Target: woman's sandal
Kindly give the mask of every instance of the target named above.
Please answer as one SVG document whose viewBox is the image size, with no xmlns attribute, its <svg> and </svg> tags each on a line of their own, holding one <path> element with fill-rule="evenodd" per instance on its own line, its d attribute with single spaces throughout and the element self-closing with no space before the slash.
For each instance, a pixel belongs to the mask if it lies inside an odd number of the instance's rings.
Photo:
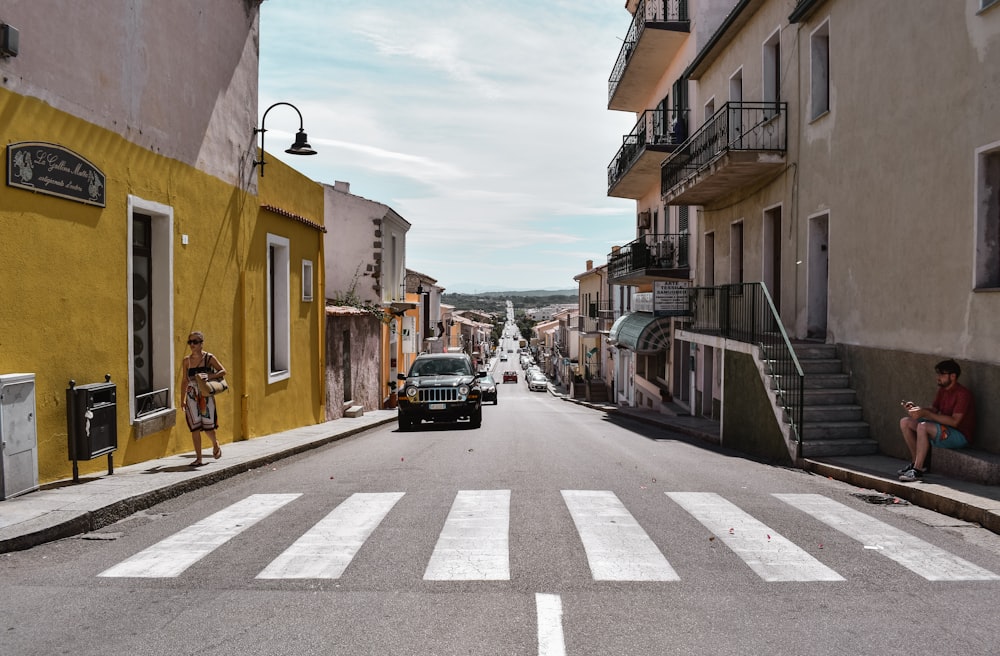
<svg viewBox="0 0 1000 656">
<path fill-rule="evenodd" d="M 213 456 L 215 459 L 219 459 L 221 457 L 222 453 L 221 447 L 217 444 L 216 444 L 213 449 Z"/>
<path fill-rule="evenodd" d="M 207 464 L 201 461 L 192 461 L 189 466 L 192 467 L 199 467 L 204 465 Z"/>
</svg>

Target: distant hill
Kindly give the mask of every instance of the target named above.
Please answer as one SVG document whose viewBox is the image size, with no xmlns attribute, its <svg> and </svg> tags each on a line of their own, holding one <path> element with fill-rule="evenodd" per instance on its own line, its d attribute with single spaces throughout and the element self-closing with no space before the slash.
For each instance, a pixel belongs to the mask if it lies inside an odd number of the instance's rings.
<svg viewBox="0 0 1000 656">
<path fill-rule="evenodd" d="M 442 302 L 459 310 L 476 310 L 501 314 L 506 311 L 506 301 L 511 301 L 516 309 L 522 309 L 558 304 L 576 303 L 578 299 L 577 290 L 540 290 L 497 292 L 484 292 L 472 294 L 444 293 L 442 297 Z"/>
</svg>

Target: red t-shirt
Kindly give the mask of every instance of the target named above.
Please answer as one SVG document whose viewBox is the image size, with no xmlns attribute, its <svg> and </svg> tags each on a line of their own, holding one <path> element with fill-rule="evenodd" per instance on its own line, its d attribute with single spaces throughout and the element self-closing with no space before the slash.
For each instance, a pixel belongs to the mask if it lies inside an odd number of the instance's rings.
<svg viewBox="0 0 1000 656">
<path fill-rule="evenodd" d="M 933 404 L 938 413 L 951 416 L 961 413 L 963 416 L 957 428 L 966 438 L 971 443 L 976 425 L 974 399 L 970 391 L 956 381 L 952 389 L 940 388 L 935 397 Z"/>
</svg>

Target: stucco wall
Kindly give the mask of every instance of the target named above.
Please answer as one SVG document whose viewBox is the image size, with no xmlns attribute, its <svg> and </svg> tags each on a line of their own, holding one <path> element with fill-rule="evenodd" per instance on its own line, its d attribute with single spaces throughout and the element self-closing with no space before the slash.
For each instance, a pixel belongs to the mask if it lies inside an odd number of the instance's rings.
<svg viewBox="0 0 1000 656">
<path fill-rule="evenodd" d="M 929 404 L 936 393 L 934 365 L 947 357 L 854 346 L 842 346 L 838 350 L 863 407 L 863 419 L 871 425 L 871 438 L 878 440 L 880 452 L 900 458 L 910 458 L 900 433 L 899 420 L 903 415 L 899 402 L 910 400 L 922 405 Z M 1000 406 L 993 402 L 1000 387 L 1000 366 L 964 360 L 957 360 L 962 369 L 959 381 L 971 390 L 976 401 L 977 427 L 973 448 L 1000 454 Z"/>
<path fill-rule="evenodd" d="M 330 420 L 344 417 L 344 367 L 350 367 L 352 389 L 349 398 L 353 405 L 361 405 L 366 411 L 379 409 L 388 390 L 381 387 L 381 340 L 382 322 L 369 313 L 344 316 L 328 315 L 326 326 L 326 419 Z M 344 331 L 350 333 L 350 363 L 344 360 Z"/>
<path fill-rule="evenodd" d="M 777 424 L 773 409 L 752 356 L 734 351 L 725 351 L 724 395 L 722 431 L 722 445 L 779 463 L 791 464 L 791 459 L 781 431 Z"/>
</svg>

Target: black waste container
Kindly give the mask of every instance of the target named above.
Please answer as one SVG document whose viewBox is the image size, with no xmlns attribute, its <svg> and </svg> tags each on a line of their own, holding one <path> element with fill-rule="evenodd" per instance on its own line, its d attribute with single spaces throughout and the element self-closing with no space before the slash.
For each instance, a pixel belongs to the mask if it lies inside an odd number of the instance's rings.
<svg viewBox="0 0 1000 656">
<path fill-rule="evenodd" d="M 70 460 L 89 460 L 104 454 L 109 454 L 117 449 L 116 392 L 116 384 L 109 382 L 75 386 L 72 382 L 67 392 L 69 455 Z"/>
</svg>

